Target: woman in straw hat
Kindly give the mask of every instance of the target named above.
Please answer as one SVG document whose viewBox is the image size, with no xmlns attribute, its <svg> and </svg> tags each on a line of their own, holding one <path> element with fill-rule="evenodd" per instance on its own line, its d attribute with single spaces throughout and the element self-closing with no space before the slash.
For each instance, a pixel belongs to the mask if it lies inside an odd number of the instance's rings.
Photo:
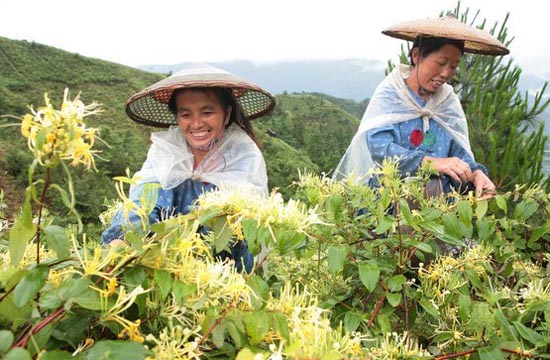
<svg viewBox="0 0 550 360">
<path fill-rule="evenodd" d="M 475 161 L 470 145 L 466 119 L 458 97 L 447 83 L 456 73 L 459 62 L 464 52 L 497 55 L 503 55 L 509 53 L 503 44 L 486 32 L 466 25 L 451 16 L 435 19 L 427 19 L 402 23 L 385 30 L 383 34 L 403 39 L 414 41 L 409 56 L 411 66 L 401 65 L 393 70 L 377 88 L 370 101 L 357 132 L 335 172 L 334 179 L 342 179 L 353 173 L 357 180 L 375 187 L 378 183 L 377 178 L 372 175 L 372 170 L 386 158 L 396 159 L 402 176 L 413 175 L 423 163 L 429 162 L 440 175 L 436 181 L 438 192 L 461 188 L 465 185 L 473 187 L 478 196 L 492 193 L 496 187 L 489 178 L 485 167 Z"/>
<path fill-rule="evenodd" d="M 201 193 L 222 186 L 245 187 L 254 193 L 267 194 L 267 177 L 264 159 L 256 141 L 250 120 L 259 117 L 271 110 L 275 104 L 273 96 L 256 85 L 225 71 L 207 64 L 195 64 L 135 94 L 127 101 L 126 111 L 131 120 L 148 125 L 170 128 L 164 131 L 151 133 L 152 144 L 148 152 L 147 159 L 136 176 L 138 183 L 130 188 L 130 199 L 139 204 L 147 195 L 147 184 L 158 184 L 156 205 L 149 215 L 149 223 L 160 221 L 169 216 L 188 213 L 193 203 Z M 124 229 L 139 228 L 140 218 L 132 212 L 126 220 L 121 209 L 116 213 L 111 226 L 102 233 L 102 243 L 123 244 Z M 234 260 L 238 271 L 252 270 L 253 260 L 245 242 L 239 241 L 233 245 L 231 253 L 223 252 L 217 256 Z"/>
</svg>

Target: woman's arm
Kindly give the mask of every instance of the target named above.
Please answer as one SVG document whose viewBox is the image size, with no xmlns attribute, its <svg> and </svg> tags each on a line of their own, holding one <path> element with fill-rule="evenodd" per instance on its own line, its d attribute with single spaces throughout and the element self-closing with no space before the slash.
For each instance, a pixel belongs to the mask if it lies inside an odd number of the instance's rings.
<svg viewBox="0 0 550 360">
<path fill-rule="evenodd" d="M 119 208 L 114 215 L 111 226 L 104 231 L 101 236 L 101 243 L 106 244 L 111 243 L 116 240 L 115 244 L 121 243 L 124 236 L 125 231 L 129 229 L 138 229 L 141 227 L 142 219 L 135 213 L 130 211 L 126 220 L 123 209 Z M 173 200 L 173 191 L 159 188 L 157 191 L 157 198 L 155 206 L 148 218 L 150 224 L 161 220 L 161 216 L 162 210 L 171 207 Z M 130 190 L 130 199 L 140 207 L 143 194 L 145 184 L 140 184 Z"/>
</svg>

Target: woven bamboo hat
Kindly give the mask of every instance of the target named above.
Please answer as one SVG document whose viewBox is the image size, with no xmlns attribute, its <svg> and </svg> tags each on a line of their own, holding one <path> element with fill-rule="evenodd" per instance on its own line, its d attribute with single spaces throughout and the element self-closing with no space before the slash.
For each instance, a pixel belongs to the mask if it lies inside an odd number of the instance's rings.
<svg viewBox="0 0 550 360">
<path fill-rule="evenodd" d="M 499 40 L 486 31 L 474 28 L 466 24 L 451 16 L 446 16 L 434 19 L 425 19 L 403 22 L 392 26 L 382 31 L 383 34 L 396 38 L 413 41 L 418 37 L 440 37 L 464 41 L 464 51 L 477 54 L 496 55 L 505 55 L 510 52 Z"/>
<path fill-rule="evenodd" d="M 275 105 L 275 99 L 271 94 L 260 87 L 246 80 L 224 70 L 205 63 L 193 64 L 178 72 L 148 87 L 129 98 L 126 104 L 126 113 L 133 121 L 157 127 L 166 127 L 177 124 L 175 116 L 169 109 L 168 104 L 174 90 L 183 88 L 204 87 L 222 87 L 230 89 L 241 107 L 244 114 L 249 120 L 262 116 L 271 110 Z"/>
</svg>

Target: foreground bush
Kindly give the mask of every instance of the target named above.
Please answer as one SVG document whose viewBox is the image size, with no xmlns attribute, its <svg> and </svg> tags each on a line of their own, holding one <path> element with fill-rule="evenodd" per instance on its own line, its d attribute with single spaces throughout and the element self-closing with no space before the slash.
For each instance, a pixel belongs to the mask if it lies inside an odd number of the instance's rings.
<svg viewBox="0 0 550 360">
<path fill-rule="evenodd" d="M 47 146 L 55 129 L 42 126 L 29 146 L 37 160 L 30 169 L 27 200 L 21 214 L 13 224 L 0 213 L 0 347 L 0 355 L 7 359 L 97 359 L 182 359 L 197 358 L 278 359 L 385 359 L 456 358 L 485 359 L 547 357 L 550 350 L 550 286 L 548 278 L 549 195 L 538 187 L 521 188 L 486 199 L 477 199 L 471 194 L 425 199 L 423 190 L 431 172 L 425 168 L 418 177 L 401 180 L 394 163 L 385 164 L 381 170 L 382 188 L 374 189 L 307 174 L 296 184 L 294 200 L 286 201 L 276 192 L 266 199 L 228 188 L 202 195 L 193 213 L 141 228 L 126 235 L 127 247 L 104 248 L 80 232 L 68 164 L 93 167 L 91 142 L 79 143 L 89 153 L 69 153 L 65 158 L 54 151 L 71 149 L 73 139 L 67 138 L 65 146 Z M 258 261 L 252 274 L 238 274 L 231 263 L 217 261 L 213 254 L 245 238 Z M 58 220 L 48 216 L 45 193 L 55 190 L 75 217 L 75 226 L 63 228 Z M 126 199 L 124 186 L 133 180 L 119 177 L 117 184 L 124 209 L 147 214 L 148 202 L 139 207 Z M 65 177 L 65 187 L 49 182 L 48 173 L 60 170 Z M 49 114 L 68 119 L 84 112 L 59 113 L 48 103 Z M 200 236 L 197 229 L 205 225 L 213 230 L 208 236 Z M 37 180 L 35 170 L 41 163 L 47 168 Z M 78 109 L 84 104 L 64 98 Z M 102 219 L 108 223 L 109 211 Z"/>
</svg>

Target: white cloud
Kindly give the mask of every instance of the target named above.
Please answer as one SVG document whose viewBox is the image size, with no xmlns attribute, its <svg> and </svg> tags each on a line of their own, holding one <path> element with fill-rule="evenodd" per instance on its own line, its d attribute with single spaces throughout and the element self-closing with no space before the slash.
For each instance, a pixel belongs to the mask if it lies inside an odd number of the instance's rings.
<svg viewBox="0 0 550 360">
<path fill-rule="evenodd" d="M 261 62 L 284 60 L 360 58 L 386 60 L 395 58 L 403 42 L 380 35 L 381 30 L 395 23 L 417 18 L 436 17 L 441 10 L 454 8 L 457 2 L 449 0 L 374 0 L 344 0 L 332 1 L 288 0 L 266 1 L 241 0 L 179 1 L 175 0 L 135 1 L 97 0 L 86 3 L 66 0 L 3 0 L 0 4 L 0 36 L 39 42 L 69 51 L 133 66 L 150 63 L 167 64 L 189 61 L 217 61 L 245 59 Z M 516 38 L 511 47 L 513 57 L 521 64 L 535 58 L 550 60 L 550 49 L 547 45 L 547 35 L 543 29 L 546 25 L 550 6 L 549 2 L 529 0 L 462 0 L 462 8 L 470 7 L 471 11 L 481 9 L 481 18 L 487 18 L 489 24 L 503 20 L 506 12 L 510 12 L 509 33 Z"/>
</svg>

